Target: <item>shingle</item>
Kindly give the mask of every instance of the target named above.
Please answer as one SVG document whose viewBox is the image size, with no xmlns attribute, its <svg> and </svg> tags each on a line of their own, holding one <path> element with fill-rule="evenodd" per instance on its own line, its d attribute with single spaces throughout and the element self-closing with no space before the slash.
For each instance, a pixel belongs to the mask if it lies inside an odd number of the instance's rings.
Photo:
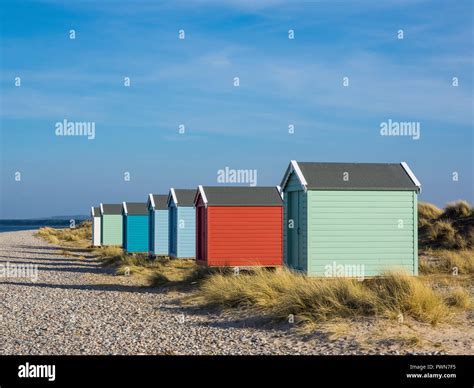
<svg viewBox="0 0 474 388">
<path fill-rule="evenodd" d="M 280 194 L 275 186 L 269 187 L 230 187 L 208 186 L 204 186 L 203 189 L 207 199 L 208 205 L 213 206 L 282 206 L 282 200 Z"/>
<path fill-rule="evenodd" d="M 416 190 L 419 189 L 413 182 L 404 169 L 401 164 L 393 163 L 330 163 L 308 162 L 298 162 L 301 171 L 307 182 L 308 189 L 335 190 Z"/>
</svg>

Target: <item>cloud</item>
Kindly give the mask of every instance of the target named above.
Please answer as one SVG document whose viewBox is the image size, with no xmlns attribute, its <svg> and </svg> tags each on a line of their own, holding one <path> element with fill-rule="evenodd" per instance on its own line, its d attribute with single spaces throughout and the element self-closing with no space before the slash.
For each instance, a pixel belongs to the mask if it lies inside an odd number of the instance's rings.
<svg viewBox="0 0 474 388">
<path fill-rule="evenodd" d="M 360 53 L 356 56 L 345 58 L 345 62 L 327 63 L 323 61 L 308 63 L 278 63 L 268 64 L 265 73 L 279 85 L 281 90 L 286 90 L 286 96 L 301 100 L 303 104 L 312 105 L 316 108 L 326 108 L 364 115 L 395 114 L 401 117 L 434 120 L 448 123 L 469 125 L 471 121 L 471 113 L 472 99 L 470 87 L 456 88 L 451 85 L 451 78 L 433 74 L 424 66 L 406 65 L 399 65 L 389 61 L 381 56 L 367 53 Z M 346 75 L 349 79 L 349 87 L 343 87 L 342 80 Z"/>
<path fill-rule="evenodd" d="M 414 120 L 435 120 L 445 123 L 467 125 L 471 123 L 472 99 L 470 86 L 462 83 L 458 88 L 451 86 L 451 77 L 438 73 L 427 66 L 397 64 L 381 55 L 362 52 L 333 61 L 322 58 L 296 60 L 259 54 L 249 49 L 247 55 L 237 55 L 231 50 L 209 51 L 185 62 L 169 64 L 132 77 L 132 89 L 125 91 L 108 89 L 121 87 L 122 74 L 109 74 L 105 76 L 76 71 L 69 73 L 40 72 L 28 74 L 27 78 L 34 80 L 36 88 L 28 87 L 4 89 L 3 117 L 57 118 L 89 115 L 112 123 L 116 121 L 125 125 L 137 121 L 132 112 L 137 112 L 149 122 L 158 120 L 156 106 L 152 102 L 154 98 L 160 102 L 160 120 L 169 121 L 171 117 L 198 121 L 204 118 L 209 123 L 222 117 L 240 121 L 251 121 L 253 116 L 259 116 L 259 122 L 267 111 L 266 121 L 273 123 L 280 122 L 292 109 L 296 118 L 306 111 L 306 120 L 313 118 L 318 111 L 337 115 L 333 120 L 339 120 L 341 115 L 349 117 L 371 117 L 383 115 L 387 117 Z M 234 75 L 241 77 L 241 89 L 233 88 L 232 82 Z M 41 81 L 48 84 L 53 81 L 57 83 L 54 88 L 40 87 Z M 343 87 L 341 79 L 349 76 L 350 87 Z M 75 83 L 83 86 L 65 88 Z M 279 109 L 286 104 L 293 108 Z M 125 112 L 130 112 L 133 116 L 125 117 Z M 438 60 L 449 62 L 449 57 Z M 267 107 L 265 112 L 260 109 L 263 105 Z M 160 94 L 165 89 L 168 96 Z"/>
</svg>

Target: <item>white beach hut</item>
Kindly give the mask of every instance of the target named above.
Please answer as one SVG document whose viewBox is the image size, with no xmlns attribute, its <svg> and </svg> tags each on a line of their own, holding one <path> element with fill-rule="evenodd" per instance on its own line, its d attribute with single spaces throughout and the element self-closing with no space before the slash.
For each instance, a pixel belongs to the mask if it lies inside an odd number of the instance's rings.
<svg viewBox="0 0 474 388">
<path fill-rule="evenodd" d="M 92 223 L 92 246 L 100 246 L 101 244 L 101 215 L 100 208 L 98 207 L 92 207 L 91 209 Z"/>
</svg>

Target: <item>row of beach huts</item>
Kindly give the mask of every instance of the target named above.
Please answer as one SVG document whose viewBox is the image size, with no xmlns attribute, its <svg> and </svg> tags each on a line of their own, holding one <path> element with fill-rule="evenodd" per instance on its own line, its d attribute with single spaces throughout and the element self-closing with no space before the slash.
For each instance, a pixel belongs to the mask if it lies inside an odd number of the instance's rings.
<svg viewBox="0 0 474 388">
<path fill-rule="evenodd" d="M 279 186 L 268 187 L 218 186 L 199 186 L 195 189 L 171 188 L 168 193 L 150 194 L 140 202 L 124 202 L 120 204 L 100 203 L 99 207 L 92 207 L 93 228 L 92 245 L 97 246 L 121 246 L 126 252 L 145 253 L 151 256 L 167 256 L 171 258 L 191 258 L 204 265 L 238 267 L 261 266 L 268 267 L 284 265 L 312 276 L 327 276 L 327 269 L 337 266 L 363 266 L 365 276 L 376 276 L 389 269 L 400 268 L 416 276 L 418 271 L 417 222 L 417 196 L 422 186 L 406 163 L 328 163 L 291 161 Z"/>
</svg>

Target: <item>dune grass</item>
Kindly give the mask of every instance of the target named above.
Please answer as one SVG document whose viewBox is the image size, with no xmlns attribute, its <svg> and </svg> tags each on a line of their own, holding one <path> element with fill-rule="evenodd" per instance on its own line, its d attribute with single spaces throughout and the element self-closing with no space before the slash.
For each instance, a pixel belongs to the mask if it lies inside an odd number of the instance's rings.
<svg viewBox="0 0 474 388">
<path fill-rule="evenodd" d="M 200 304 L 224 307 L 245 307 L 278 319 L 288 319 L 292 314 L 299 322 L 320 322 L 340 318 L 352 318 L 364 316 L 381 316 L 396 319 L 400 317 L 410 317 L 416 320 L 433 324 L 450 319 L 451 314 L 450 307 L 437 292 L 419 279 L 403 273 L 394 272 L 386 274 L 383 278 L 369 279 L 362 282 L 352 279 L 315 279 L 284 269 L 276 272 L 257 270 L 251 274 L 238 275 L 214 274 L 203 281 L 193 301 Z"/>
<path fill-rule="evenodd" d="M 95 252 L 102 261 L 105 266 L 110 266 L 115 267 L 117 275 L 133 276 L 140 282 L 148 286 L 157 287 L 157 286 L 172 285 L 178 286 L 188 285 L 203 277 L 208 270 L 197 265 L 194 260 L 184 259 L 170 259 L 166 257 L 159 257 L 152 260 L 147 254 L 125 253 L 120 247 L 103 247 L 95 250 Z"/>
<path fill-rule="evenodd" d="M 108 258 L 112 258 L 117 256 L 121 256 L 123 254 L 123 250 L 121 247 L 117 246 L 105 246 L 103 247 L 97 248 L 93 251 L 98 257 L 103 259 Z"/>
<path fill-rule="evenodd" d="M 421 224 L 427 220 L 432 220 L 438 218 L 444 212 L 436 206 L 432 204 L 424 202 L 419 202 L 418 205 L 418 219 Z"/>
<path fill-rule="evenodd" d="M 443 218 L 451 219 L 455 219 L 463 217 L 467 217 L 473 215 L 473 208 L 468 202 L 463 200 L 452 202 L 447 204 L 441 216 Z"/>
<path fill-rule="evenodd" d="M 473 305 L 473 301 L 471 296 L 468 291 L 461 287 L 457 287 L 449 292 L 445 297 L 445 303 L 450 306 L 462 309 L 470 309 Z"/>
<path fill-rule="evenodd" d="M 149 272 L 147 276 L 147 281 L 150 286 L 162 286 L 166 285 L 181 286 L 188 286 L 198 281 L 207 275 L 208 269 L 197 265 L 194 260 L 184 259 L 178 259 L 158 258 L 154 260 L 149 268 Z"/>
<path fill-rule="evenodd" d="M 38 230 L 37 235 L 45 240 L 50 243 L 57 245 L 82 246 L 89 246 L 92 236 L 92 225 L 90 221 L 83 221 L 78 225 L 74 228 L 69 228 L 59 229 L 48 227 L 43 227 Z"/>
<path fill-rule="evenodd" d="M 173 260 L 165 258 L 157 258 L 152 260 L 140 257 L 131 257 L 127 255 L 118 267 L 117 272 L 119 274 L 127 274 L 134 275 L 141 278 L 147 285 L 152 286 L 176 285 L 185 281 L 196 269 L 196 263 L 192 260 L 179 259 Z"/>
<path fill-rule="evenodd" d="M 453 271 L 457 271 L 457 274 L 462 275 L 474 275 L 474 249 L 452 250 L 428 250 L 424 252 L 424 256 L 420 257 L 419 268 L 421 274 L 453 274 Z M 430 257 L 433 259 L 428 261 L 425 257 Z"/>
<path fill-rule="evenodd" d="M 474 223 L 472 206 L 467 201 L 459 201 L 450 203 L 442 210 L 431 204 L 420 202 L 418 208 L 419 244 L 421 249 L 463 249 L 474 248 Z"/>
</svg>

